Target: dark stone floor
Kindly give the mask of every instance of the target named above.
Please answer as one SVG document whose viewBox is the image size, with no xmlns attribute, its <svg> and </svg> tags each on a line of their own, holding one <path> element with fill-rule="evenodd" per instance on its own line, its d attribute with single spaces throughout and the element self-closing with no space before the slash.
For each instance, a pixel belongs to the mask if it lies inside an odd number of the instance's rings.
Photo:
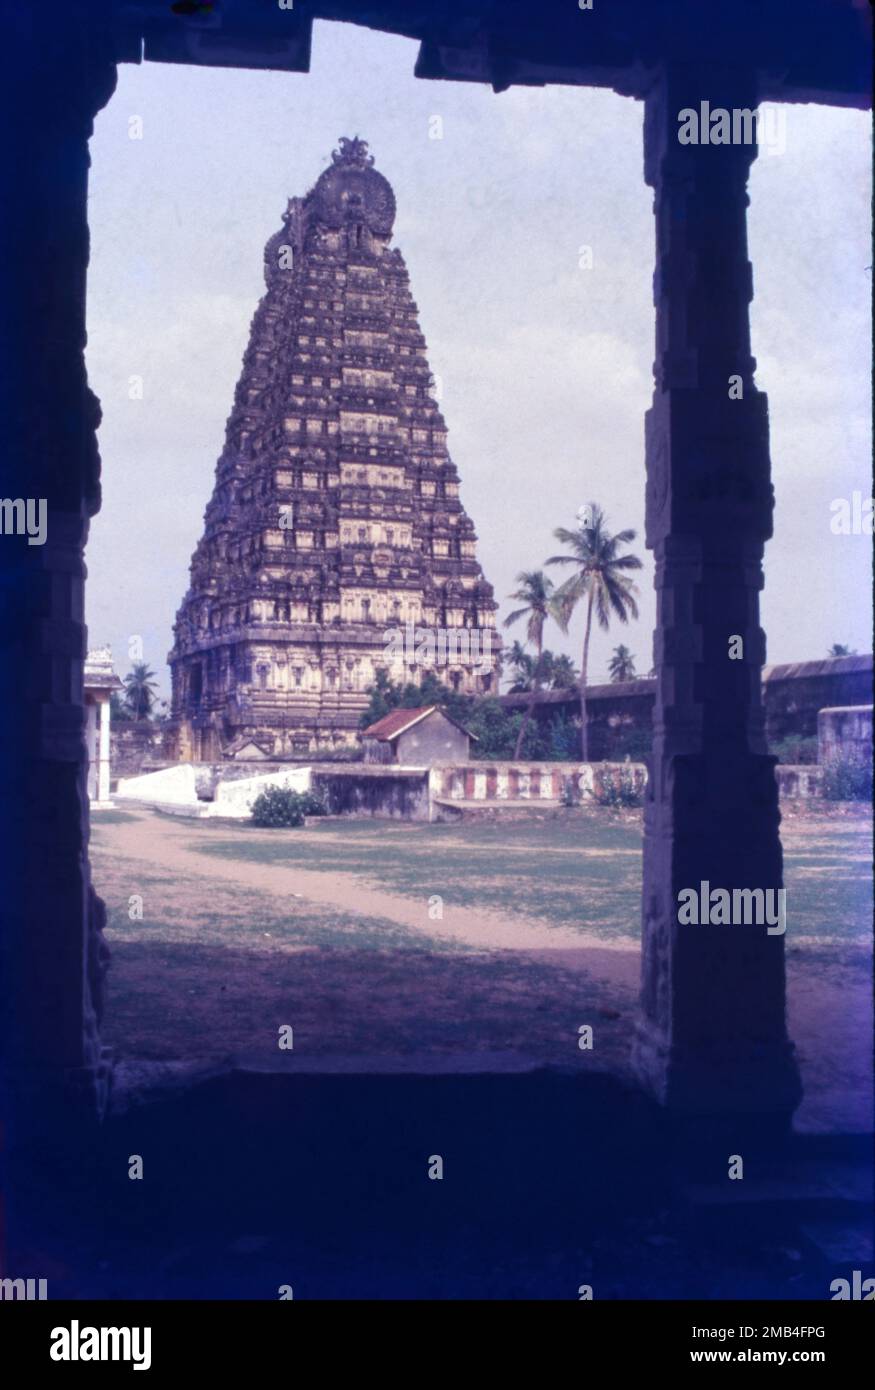
<svg viewBox="0 0 875 1390">
<path fill-rule="evenodd" d="M 864 1140 L 770 1140 L 762 1124 L 720 1132 L 701 1121 L 680 1133 L 645 1097 L 608 1077 L 582 1077 L 541 1070 L 519 1075 L 280 1075 L 235 1071 L 180 1088 L 165 1086 L 120 1097 L 103 1127 L 77 1146 L 45 1135 L 10 1155 L 9 1238 L 17 1273 L 49 1278 L 49 1298 L 278 1298 L 280 1286 L 291 1285 L 295 1298 L 578 1299 L 580 1285 L 591 1284 L 594 1298 L 829 1299 L 831 1279 L 871 1269 L 871 1150 Z M 744 1156 L 744 1181 L 727 1179 L 729 1153 Z M 143 1156 L 143 1181 L 128 1178 L 129 1157 Z M 443 1180 L 427 1177 L 431 1155 L 444 1158 Z"/>
</svg>

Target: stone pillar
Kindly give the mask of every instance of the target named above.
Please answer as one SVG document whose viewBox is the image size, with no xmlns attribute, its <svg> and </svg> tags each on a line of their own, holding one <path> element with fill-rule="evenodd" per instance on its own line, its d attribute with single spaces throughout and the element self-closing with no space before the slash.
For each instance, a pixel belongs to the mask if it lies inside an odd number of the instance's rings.
<svg viewBox="0 0 875 1390">
<path fill-rule="evenodd" d="M 98 796 L 98 709 L 96 703 L 92 700 L 87 701 L 85 709 L 86 721 L 85 725 L 86 755 L 88 763 L 87 786 L 87 792 L 90 802 L 96 801 Z"/>
<path fill-rule="evenodd" d="M 753 282 L 746 241 L 747 179 L 756 144 L 680 144 L 678 113 L 707 99 L 712 108 L 753 108 L 757 97 L 745 73 L 678 68 L 662 70 L 645 106 L 645 177 L 655 191 L 656 245 L 656 351 L 654 400 L 646 418 L 646 542 L 656 558 L 657 622 L 653 649 L 657 676 L 653 753 L 644 820 L 642 1011 L 635 1052 L 637 1074 L 661 1103 L 682 1116 L 756 1115 L 784 1129 L 802 1092 L 785 1022 L 784 940 L 760 925 L 678 925 L 678 894 L 707 880 L 713 888 L 780 888 L 783 872 L 774 758 L 767 753 L 760 687 L 766 640 L 758 622 L 764 543 L 772 534 L 772 505 L 766 396 L 755 388 L 748 321 Z M 734 637 L 743 639 L 743 659 L 730 657 Z M 788 930 L 793 931 L 793 901 L 787 904 Z"/>
<path fill-rule="evenodd" d="M 0 850 L 8 862 L 0 906 L 0 1116 L 47 1118 L 69 1103 L 96 1114 L 105 1092 L 107 1066 L 98 1031 L 99 999 L 105 953 L 100 936 L 101 906 L 90 885 L 83 680 L 86 645 L 83 597 L 88 519 L 99 507 L 98 402 L 88 387 L 84 363 L 86 274 L 89 251 L 87 212 L 88 144 L 94 116 L 114 91 L 115 69 L 108 46 L 111 28 L 106 0 L 72 0 L 41 21 L 27 6 L 14 7 L 4 16 L 4 76 L 0 88 L 0 118 L 15 135 L 14 152 L 0 166 L 0 295 L 5 311 L 0 367 L 0 410 L 4 423 L 4 445 L 0 455 L 0 496 L 46 499 L 47 527 L 43 544 L 30 545 L 25 537 L 0 537 L 3 601 L 0 607 L 0 763 L 5 791 L 0 803 Z"/>
<path fill-rule="evenodd" d="M 102 805 L 110 805 L 110 700 L 108 696 L 100 702 L 99 711 L 99 742 L 98 763 L 97 802 Z"/>
</svg>

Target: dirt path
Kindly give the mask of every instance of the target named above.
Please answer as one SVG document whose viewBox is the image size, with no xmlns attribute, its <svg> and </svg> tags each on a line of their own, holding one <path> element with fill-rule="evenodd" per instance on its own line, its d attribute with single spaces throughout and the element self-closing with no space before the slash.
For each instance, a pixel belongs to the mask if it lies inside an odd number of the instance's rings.
<svg viewBox="0 0 875 1390">
<path fill-rule="evenodd" d="M 178 820 L 127 809 L 136 819 L 114 824 L 105 852 L 122 862 L 135 861 L 173 875 L 173 902 L 182 912 L 203 902 L 221 884 L 274 898 L 280 915 L 292 897 L 299 908 L 311 904 L 346 918 L 372 918 L 391 922 L 422 936 L 424 945 L 436 938 L 464 945 L 472 951 L 508 955 L 577 976 L 577 988 L 543 986 L 540 998 L 534 978 L 525 984 L 521 1001 L 531 1011 L 517 1030 L 533 1036 L 536 1028 L 549 1022 L 567 997 L 587 999 L 604 988 L 627 1022 L 633 1015 L 639 986 L 640 950 L 637 938 L 608 939 L 525 915 L 443 904 L 443 919 L 432 920 L 428 913 L 429 894 L 440 891 L 440 882 L 424 886 L 419 900 L 375 886 L 353 873 L 228 858 L 206 852 L 212 836 L 198 843 L 197 833 Z M 871 973 L 866 960 L 827 963 L 817 951 L 810 960 L 797 950 L 787 961 L 788 1029 L 796 1044 L 806 1094 L 794 1121 L 799 1129 L 826 1132 L 867 1132 L 871 1127 L 872 1060 L 871 1049 Z M 420 959 L 412 976 L 402 953 L 383 987 L 354 951 L 283 946 L 281 954 L 298 951 L 298 960 L 313 960 L 312 973 L 301 974 L 298 1010 L 319 1006 L 320 988 L 348 1001 L 364 988 L 385 1018 L 397 1018 L 397 1037 L 405 1038 L 420 1030 L 420 993 L 430 991 L 447 1017 L 466 1010 L 470 983 L 456 977 L 444 993 Z M 623 1022 L 607 1049 L 618 1073 L 627 1068 L 631 1039 Z M 489 988 L 503 1001 L 491 1011 L 511 1017 L 513 987 L 493 981 Z M 412 1018 L 406 1016 L 408 995 L 415 1000 Z M 432 962 L 432 969 L 454 968 Z M 332 1013 L 331 1031 L 338 1030 Z M 250 972 L 258 963 L 250 957 Z"/>
<path fill-rule="evenodd" d="M 113 826 L 113 851 L 132 860 L 142 860 L 185 875 L 219 879 L 281 898 L 299 895 L 310 902 L 351 915 L 385 919 L 428 937 L 457 942 L 478 950 L 511 950 L 542 955 L 560 952 L 554 963 L 568 969 L 585 968 L 584 951 L 607 953 L 617 957 L 616 982 L 637 985 L 640 953 L 635 939 L 608 940 L 593 933 L 547 924 L 538 919 L 443 903 L 443 918 L 433 920 L 429 915 L 429 897 L 440 885 L 425 888 L 420 901 L 370 886 L 357 876 L 346 872 L 304 869 L 298 866 L 256 863 L 243 859 L 224 859 L 181 842 L 179 821 L 150 814 L 137 814 L 137 822 Z"/>
</svg>

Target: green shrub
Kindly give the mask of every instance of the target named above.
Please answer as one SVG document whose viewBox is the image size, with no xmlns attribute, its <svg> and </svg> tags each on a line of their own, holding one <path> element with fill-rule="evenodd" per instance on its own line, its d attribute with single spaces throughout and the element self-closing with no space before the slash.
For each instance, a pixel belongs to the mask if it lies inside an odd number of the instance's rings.
<svg viewBox="0 0 875 1390">
<path fill-rule="evenodd" d="M 560 712 L 553 715 L 549 727 L 550 747 L 548 755 L 550 759 L 567 762 L 577 760 L 580 755 L 580 734 L 579 719 L 577 722 Z"/>
<path fill-rule="evenodd" d="M 642 804 L 646 775 L 642 769 L 629 767 L 617 769 L 595 769 L 593 780 L 593 796 L 599 805 L 607 807 L 636 807 Z"/>
<path fill-rule="evenodd" d="M 257 796 L 251 807 L 251 820 L 257 826 L 270 828 L 289 827 L 300 827 L 304 822 L 305 816 L 327 815 L 327 807 L 322 799 L 310 791 L 300 793 L 288 788 L 269 786 Z"/>
<path fill-rule="evenodd" d="M 502 760 L 512 758 L 516 739 L 523 716 L 520 712 L 510 716 L 495 697 L 487 697 L 475 702 L 466 726 L 478 741 L 472 743 L 472 757 L 481 760 Z"/>
<path fill-rule="evenodd" d="M 482 761 L 513 760 L 518 733 L 525 716 L 525 709 L 507 712 L 495 697 L 483 697 L 473 702 L 465 725 L 478 740 L 472 744 L 471 753 L 472 759 Z M 548 721 L 541 722 L 534 716 L 528 721 L 519 760 L 523 762 L 574 761 L 579 760 L 580 746 L 579 725 L 559 712 Z"/>
<path fill-rule="evenodd" d="M 817 736 L 806 736 L 792 735 L 770 744 L 770 752 L 778 758 L 779 764 L 790 765 L 816 764 L 818 757 L 818 741 Z"/>
<path fill-rule="evenodd" d="M 374 684 L 368 688 L 369 704 L 359 719 L 359 728 L 364 729 L 397 708 L 410 708 L 437 705 L 453 718 L 464 725 L 474 701 L 473 697 L 462 695 L 452 690 L 433 672 L 426 672 L 419 683 L 409 682 L 403 685 L 392 681 L 385 670 L 378 670 Z"/>
<path fill-rule="evenodd" d="M 652 732 L 651 728 L 641 729 L 629 728 L 618 732 L 610 739 L 609 748 L 609 755 L 612 760 L 621 761 L 627 758 L 634 762 L 643 762 L 645 758 L 652 754 Z"/>
<path fill-rule="evenodd" d="M 821 794 L 823 798 L 835 801 L 871 801 L 873 792 L 873 776 L 871 762 L 845 757 L 840 757 L 824 765 L 822 773 Z"/>
</svg>

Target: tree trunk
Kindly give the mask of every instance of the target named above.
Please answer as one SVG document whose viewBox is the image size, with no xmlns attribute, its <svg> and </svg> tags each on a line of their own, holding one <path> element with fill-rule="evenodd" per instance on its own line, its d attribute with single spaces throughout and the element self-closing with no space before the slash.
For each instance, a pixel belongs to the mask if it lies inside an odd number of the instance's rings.
<svg viewBox="0 0 875 1390">
<path fill-rule="evenodd" d="M 584 763 L 589 762 L 589 754 L 586 695 L 588 656 L 591 628 L 593 601 L 593 595 L 591 591 L 588 597 L 587 615 L 584 638 L 580 682 L 581 736 L 581 756 Z"/>
<path fill-rule="evenodd" d="M 533 712 L 539 687 L 540 673 L 540 666 L 543 640 L 541 637 L 538 642 L 535 667 L 533 672 L 532 693 L 530 701 L 525 713 L 518 735 L 514 753 L 514 761 L 519 759 L 526 730 Z"/>
</svg>

